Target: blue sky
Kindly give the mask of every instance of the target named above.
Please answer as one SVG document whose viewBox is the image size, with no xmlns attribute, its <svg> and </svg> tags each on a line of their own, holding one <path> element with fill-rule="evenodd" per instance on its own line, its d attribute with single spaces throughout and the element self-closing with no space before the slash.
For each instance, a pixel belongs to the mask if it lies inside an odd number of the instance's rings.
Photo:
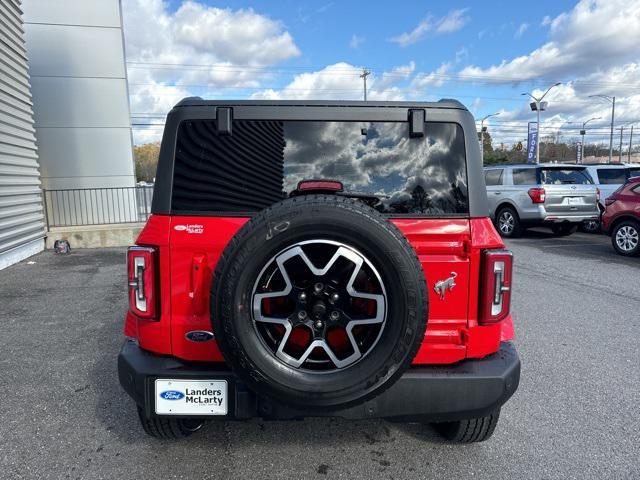
<svg viewBox="0 0 640 480">
<path fill-rule="evenodd" d="M 583 0 L 579 2 L 538 1 L 533 9 L 517 2 L 497 1 L 396 2 L 334 1 L 308 2 L 289 0 L 275 2 L 122 0 L 133 123 L 157 123 L 183 95 L 198 95 L 209 98 L 318 98 L 361 99 L 363 82 L 357 75 L 363 66 L 373 71 L 369 79 L 369 99 L 432 100 L 450 96 L 463 102 L 477 117 L 501 111 L 490 123 L 495 139 L 510 144 L 526 137 L 526 122 L 534 118 L 520 92 L 542 93 L 548 85 L 560 81 L 564 84 L 550 92 L 543 133 L 575 138 L 581 122 L 592 117 L 603 117 L 592 122 L 591 141 L 605 141 L 611 108 L 605 100 L 593 100 L 589 94 L 617 95 L 617 127 L 640 120 L 640 0 Z M 162 128 L 136 126 L 136 142 L 156 140 Z"/>
</svg>

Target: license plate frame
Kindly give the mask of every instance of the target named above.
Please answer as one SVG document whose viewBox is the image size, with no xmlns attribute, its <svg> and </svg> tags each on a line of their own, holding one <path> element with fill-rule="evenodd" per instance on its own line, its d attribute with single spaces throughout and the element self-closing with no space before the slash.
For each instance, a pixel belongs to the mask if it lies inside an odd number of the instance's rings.
<svg viewBox="0 0 640 480">
<path fill-rule="evenodd" d="M 228 415 L 229 393 L 228 380 L 218 379 L 171 379 L 164 378 L 154 380 L 154 410 L 157 415 L 206 416 L 224 416 Z"/>
<path fill-rule="evenodd" d="M 582 204 L 582 198 L 580 197 L 568 197 L 568 205 L 573 206 L 577 206 Z"/>
</svg>

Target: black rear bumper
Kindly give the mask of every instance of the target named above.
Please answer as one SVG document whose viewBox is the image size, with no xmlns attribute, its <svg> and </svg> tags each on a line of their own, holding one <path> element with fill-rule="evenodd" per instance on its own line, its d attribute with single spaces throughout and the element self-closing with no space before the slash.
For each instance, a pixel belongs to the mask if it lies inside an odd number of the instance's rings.
<svg viewBox="0 0 640 480">
<path fill-rule="evenodd" d="M 135 342 L 126 341 L 118 357 L 118 372 L 121 385 L 144 411 L 148 417 L 155 416 L 154 381 L 158 378 L 181 379 L 207 379 L 226 380 L 228 384 L 228 412 L 226 416 L 206 417 L 216 420 L 241 420 L 256 417 L 285 420 L 316 416 L 335 416 L 353 419 L 376 418 L 387 418 L 408 421 L 442 421 L 481 417 L 500 407 L 513 395 L 519 383 L 520 373 L 520 361 L 512 343 L 502 343 L 499 351 L 482 359 L 464 361 L 454 365 L 419 367 L 412 367 L 390 388 L 378 396 L 360 405 L 340 410 L 312 412 L 292 407 L 252 393 L 224 364 L 210 363 L 184 362 L 174 358 L 156 355 L 140 349 Z"/>
</svg>

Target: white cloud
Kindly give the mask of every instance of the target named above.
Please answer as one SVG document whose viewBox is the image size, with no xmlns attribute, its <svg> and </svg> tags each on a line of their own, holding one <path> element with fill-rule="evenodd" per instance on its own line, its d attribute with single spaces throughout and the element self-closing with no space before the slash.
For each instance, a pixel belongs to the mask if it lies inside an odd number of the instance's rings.
<svg viewBox="0 0 640 480">
<path fill-rule="evenodd" d="M 566 140 L 577 140 L 579 128 L 584 121 L 592 117 L 602 118 L 589 124 L 591 134 L 586 141 L 608 143 L 608 126 L 611 115 L 611 102 L 588 96 L 602 94 L 616 97 L 616 109 L 615 120 L 616 127 L 640 120 L 640 55 L 634 47 L 640 40 L 640 32 L 633 26 L 640 24 L 640 1 L 628 2 L 612 0 L 606 2 L 598 1 L 581 1 L 573 10 L 543 22 L 550 27 L 549 41 L 527 55 L 508 60 L 488 68 L 470 67 L 462 70 L 459 74 L 482 78 L 489 82 L 504 82 L 516 84 L 524 80 L 535 80 L 546 79 L 551 83 L 556 80 L 564 80 L 563 84 L 551 90 L 545 99 L 550 104 L 542 116 L 543 128 L 547 134 L 556 131 L 560 132 Z M 522 97 L 523 101 L 518 108 L 502 112 L 498 123 L 491 132 L 495 139 L 510 144 L 516 139 L 522 140 L 526 135 L 526 122 L 536 119 L 528 104 L 529 100 Z M 546 87 L 532 91 L 535 96 L 542 95 Z"/>
<path fill-rule="evenodd" d="M 542 116 L 542 126 L 546 133 L 560 131 L 566 140 L 578 140 L 578 132 L 583 121 L 593 117 L 600 117 L 600 119 L 589 124 L 591 133 L 587 141 L 595 141 L 608 142 L 608 127 L 611 116 L 611 103 L 603 99 L 589 98 L 589 95 L 599 94 L 616 95 L 616 103 L 615 122 L 616 126 L 640 120 L 640 93 L 637 87 L 640 83 L 640 63 L 630 63 L 626 65 L 588 75 L 578 80 L 570 81 L 552 89 L 545 98 L 549 106 Z M 534 113 L 530 111 L 529 100 L 524 99 L 520 107 L 509 111 L 502 111 L 499 117 L 500 122 L 491 131 L 494 139 L 510 144 L 517 132 L 521 133 L 521 141 L 526 135 L 526 123 L 535 119 Z M 544 93 L 544 89 L 536 89 L 531 93 L 537 97 Z M 614 80 L 621 83 L 610 83 Z M 599 135 L 593 134 L 597 130 Z"/>
<path fill-rule="evenodd" d="M 461 29 L 469 22 L 470 18 L 466 14 L 469 8 L 464 8 L 451 11 L 444 17 L 439 20 L 436 25 L 435 29 L 437 33 L 450 33 L 455 32 Z"/>
<path fill-rule="evenodd" d="M 124 3 L 124 25 L 128 57 L 133 60 L 171 63 L 186 62 L 201 64 L 210 64 L 220 62 L 247 65 L 270 65 L 299 55 L 300 51 L 289 34 L 280 22 L 257 13 L 252 9 L 231 10 L 212 7 L 193 1 L 184 2 L 175 12 L 169 12 L 166 4 L 160 0 L 131 0 Z"/>
<path fill-rule="evenodd" d="M 541 26 L 546 26 L 550 25 L 552 20 L 550 16 L 548 15 L 546 15 L 541 22 Z"/>
<path fill-rule="evenodd" d="M 397 36 L 391 38 L 390 41 L 398 44 L 403 47 L 406 47 L 417 42 L 425 37 L 428 33 L 439 34 L 451 33 L 460 30 L 470 20 L 466 13 L 468 8 L 449 11 L 451 12 L 436 21 L 431 14 L 426 17 L 410 32 L 405 32 Z"/>
<path fill-rule="evenodd" d="M 529 26 L 529 24 L 527 23 L 521 23 L 517 29 L 514 35 L 515 38 L 520 38 L 525 33 Z"/>
<path fill-rule="evenodd" d="M 259 14 L 250 9 L 235 11 L 210 7 L 192 1 L 184 2 L 170 20 L 171 24 L 170 31 L 175 45 L 201 53 L 206 53 L 220 60 L 237 64 L 256 65 L 270 65 L 301 54 L 290 34 L 283 30 L 281 23 Z"/>
<path fill-rule="evenodd" d="M 432 18 L 429 16 L 424 19 L 410 32 L 405 32 L 397 36 L 390 39 L 391 42 L 398 43 L 400 46 L 405 47 L 415 43 L 424 37 L 431 30 L 433 26 L 432 22 Z"/>
<path fill-rule="evenodd" d="M 414 72 L 416 67 L 415 62 L 411 61 L 409 64 L 395 67 L 388 71 L 383 73 L 380 79 L 374 79 L 373 85 L 377 91 L 385 90 L 402 81 L 409 79 Z"/>
<path fill-rule="evenodd" d="M 617 65 L 626 60 L 638 58 L 637 46 L 640 41 L 640 1 L 614 0 L 582 0 L 569 13 L 563 13 L 552 20 L 550 24 L 550 41 L 526 55 L 503 61 L 499 64 L 484 68 L 476 66 L 469 66 L 461 71 L 461 75 L 485 78 L 489 80 L 526 80 L 543 77 L 558 80 L 568 75 L 586 74 Z"/>
<path fill-rule="evenodd" d="M 350 48 L 354 49 L 358 49 L 364 42 L 365 41 L 365 37 L 356 35 L 357 34 L 353 34 L 349 43 Z"/>
<path fill-rule="evenodd" d="M 419 89 L 430 87 L 438 87 L 444 84 L 447 78 L 447 75 L 451 67 L 451 63 L 442 63 L 435 71 L 427 74 L 417 74 L 412 82 L 412 88 Z"/>
<path fill-rule="evenodd" d="M 184 2 L 176 11 L 170 11 L 167 3 L 161 0 L 128 0 L 123 3 L 123 16 L 127 61 L 140 63 L 129 63 L 128 67 L 131 107 L 133 113 L 166 114 L 182 97 L 196 94 L 203 95 L 212 92 L 220 92 L 220 88 L 237 88 L 256 87 L 271 75 L 265 68 L 300 55 L 300 51 L 282 23 L 251 9 L 214 8 L 192 0 Z M 136 138 L 159 136 L 158 128 L 147 130 L 135 128 Z"/>
<path fill-rule="evenodd" d="M 142 85 L 136 89 L 135 96 L 132 97 L 131 107 L 134 143 L 138 144 L 156 141 L 160 140 L 162 132 L 161 125 L 167 112 L 181 99 L 191 95 L 185 88 L 154 83 L 150 83 L 147 85 Z M 148 127 L 145 127 L 141 124 L 152 124 Z"/>
<path fill-rule="evenodd" d="M 275 100 L 286 99 L 346 99 L 359 100 L 363 98 L 363 81 L 360 77 L 363 68 L 344 62 L 339 62 L 328 66 L 318 71 L 298 74 L 288 85 L 279 90 L 267 89 L 254 93 L 250 98 Z M 371 100 L 401 100 L 405 99 L 402 89 L 394 84 L 409 79 L 415 68 L 415 63 L 411 61 L 408 65 L 396 67 L 378 77 L 372 73 L 367 79 L 367 98 Z"/>
</svg>

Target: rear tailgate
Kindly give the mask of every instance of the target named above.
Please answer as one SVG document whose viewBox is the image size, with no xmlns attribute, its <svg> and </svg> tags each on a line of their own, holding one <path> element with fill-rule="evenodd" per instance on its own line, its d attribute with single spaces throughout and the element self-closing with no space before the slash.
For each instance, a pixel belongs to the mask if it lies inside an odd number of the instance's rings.
<svg viewBox="0 0 640 480">
<path fill-rule="evenodd" d="M 547 214 L 566 216 L 583 216 L 597 212 L 597 201 L 596 188 L 583 167 L 541 167 L 541 179 L 546 195 L 544 204 Z"/>
</svg>

